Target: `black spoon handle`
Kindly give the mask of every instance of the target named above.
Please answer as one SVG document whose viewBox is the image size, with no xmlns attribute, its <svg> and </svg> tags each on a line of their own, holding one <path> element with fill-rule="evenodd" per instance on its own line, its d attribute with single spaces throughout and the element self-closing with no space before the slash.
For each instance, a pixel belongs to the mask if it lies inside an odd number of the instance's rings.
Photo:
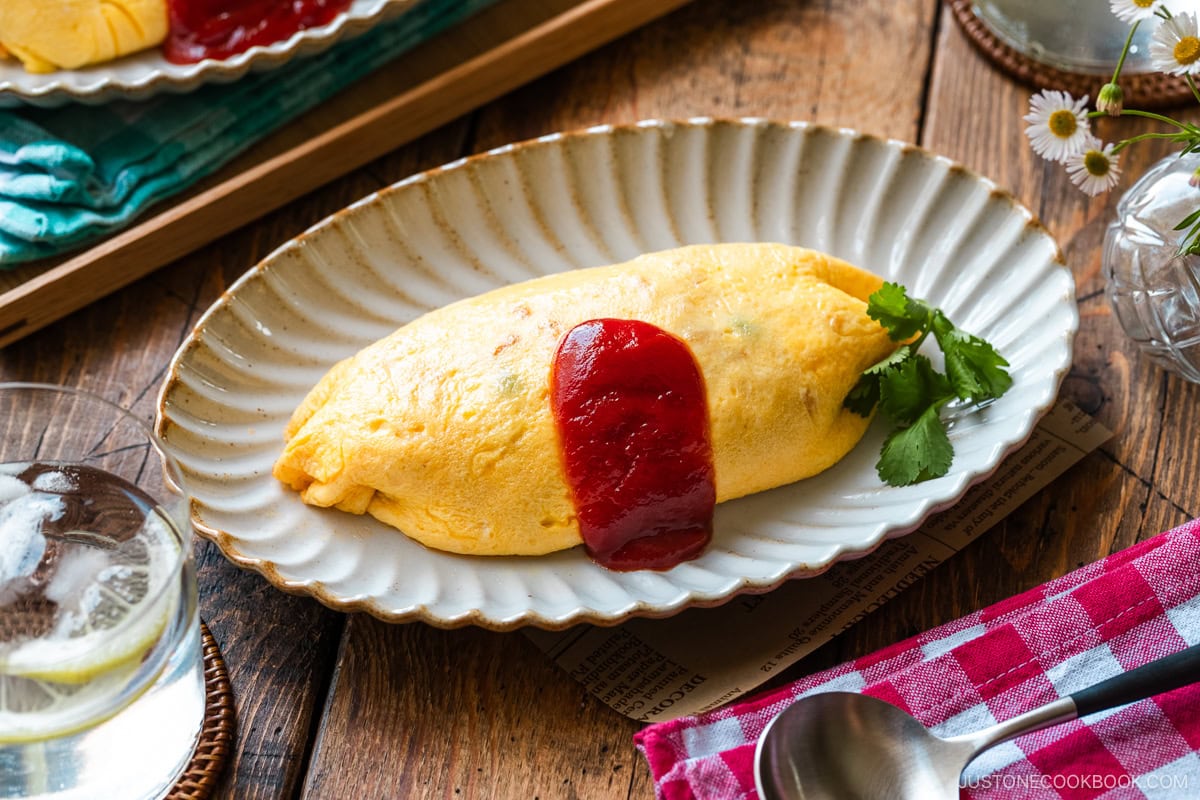
<svg viewBox="0 0 1200 800">
<path fill-rule="evenodd" d="M 1070 695 L 1080 716 L 1116 707 L 1170 691 L 1200 680 L 1200 645 L 1194 645 L 1182 651 L 1144 665 L 1126 673 L 1121 674 Z"/>
</svg>

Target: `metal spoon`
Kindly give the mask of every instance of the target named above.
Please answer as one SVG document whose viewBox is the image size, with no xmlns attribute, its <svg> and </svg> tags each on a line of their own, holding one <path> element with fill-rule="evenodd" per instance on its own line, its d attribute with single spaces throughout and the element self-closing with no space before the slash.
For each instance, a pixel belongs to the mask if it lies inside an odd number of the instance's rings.
<svg viewBox="0 0 1200 800">
<path fill-rule="evenodd" d="M 912 716 L 884 701 L 854 693 L 834 692 L 812 695 L 795 702 L 766 725 L 755 752 L 755 781 L 761 800 L 869 800 L 907 798 L 959 798 L 960 775 L 967 764 L 986 749 L 1021 735 L 1068 721 L 1081 716 L 1133 702 L 1200 681 L 1200 644 L 1150 663 L 983 730 L 944 739 L 934 735 Z"/>
</svg>

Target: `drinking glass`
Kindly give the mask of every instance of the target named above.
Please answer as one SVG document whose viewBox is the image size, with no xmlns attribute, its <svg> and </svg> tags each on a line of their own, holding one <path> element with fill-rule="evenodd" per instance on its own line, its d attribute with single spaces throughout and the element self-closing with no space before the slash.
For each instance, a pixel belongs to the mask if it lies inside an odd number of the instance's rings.
<svg viewBox="0 0 1200 800">
<path fill-rule="evenodd" d="M 54 800 L 140 799 L 163 797 L 190 760 L 204 718 L 205 694 L 187 504 L 174 462 L 163 452 L 148 426 L 118 406 L 86 392 L 48 385 L 0 383 L 0 796 Z"/>
</svg>

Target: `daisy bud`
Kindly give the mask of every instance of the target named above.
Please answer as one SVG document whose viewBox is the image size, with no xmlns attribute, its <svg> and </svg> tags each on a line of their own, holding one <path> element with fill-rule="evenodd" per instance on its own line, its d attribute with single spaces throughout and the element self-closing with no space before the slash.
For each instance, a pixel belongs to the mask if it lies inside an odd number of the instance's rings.
<svg viewBox="0 0 1200 800">
<path fill-rule="evenodd" d="M 1200 188 L 1200 168 L 1197 168 L 1197 170 L 1193 172 L 1189 179 L 1189 185 L 1194 188 Z"/>
<path fill-rule="evenodd" d="M 1123 91 L 1119 85 L 1115 83 L 1106 83 L 1102 88 L 1098 96 L 1096 106 L 1097 110 L 1106 113 L 1111 116 L 1118 116 L 1122 113 L 1124 96 Z"/>
</svg>

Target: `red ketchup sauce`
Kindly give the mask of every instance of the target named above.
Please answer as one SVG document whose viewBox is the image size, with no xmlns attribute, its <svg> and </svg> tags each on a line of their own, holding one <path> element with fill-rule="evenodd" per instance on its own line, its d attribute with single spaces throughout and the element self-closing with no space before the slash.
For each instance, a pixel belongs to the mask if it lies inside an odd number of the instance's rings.
<svg viewBox="0 0 1200 800">
<path fill-rule="evenodd" d="M 163 47 L 164 55 L 169 61 L 180 64 L 193 63 L 206 58 L 223 59 L 244 51 L 255 45 L 265 45 L 288 38 L 298 30 L 327 24 L 350 5 L 351 0 L 168 0 L 170 31 Z"/>
<path fill-rule="evenodd" d="M 704 380 L 690 350 L 682 340 L 648 323 L 633 320 L 599 319 L 578 324 L 562 339 L 554 359 L 551 383 L 551 404 L 561 444 L 565 468 L 586 549 L 594 560 L 612 570 L 667 569 L 701 554 L 711 538 L 715 495 L 714 470 Z"/>
</svg>

